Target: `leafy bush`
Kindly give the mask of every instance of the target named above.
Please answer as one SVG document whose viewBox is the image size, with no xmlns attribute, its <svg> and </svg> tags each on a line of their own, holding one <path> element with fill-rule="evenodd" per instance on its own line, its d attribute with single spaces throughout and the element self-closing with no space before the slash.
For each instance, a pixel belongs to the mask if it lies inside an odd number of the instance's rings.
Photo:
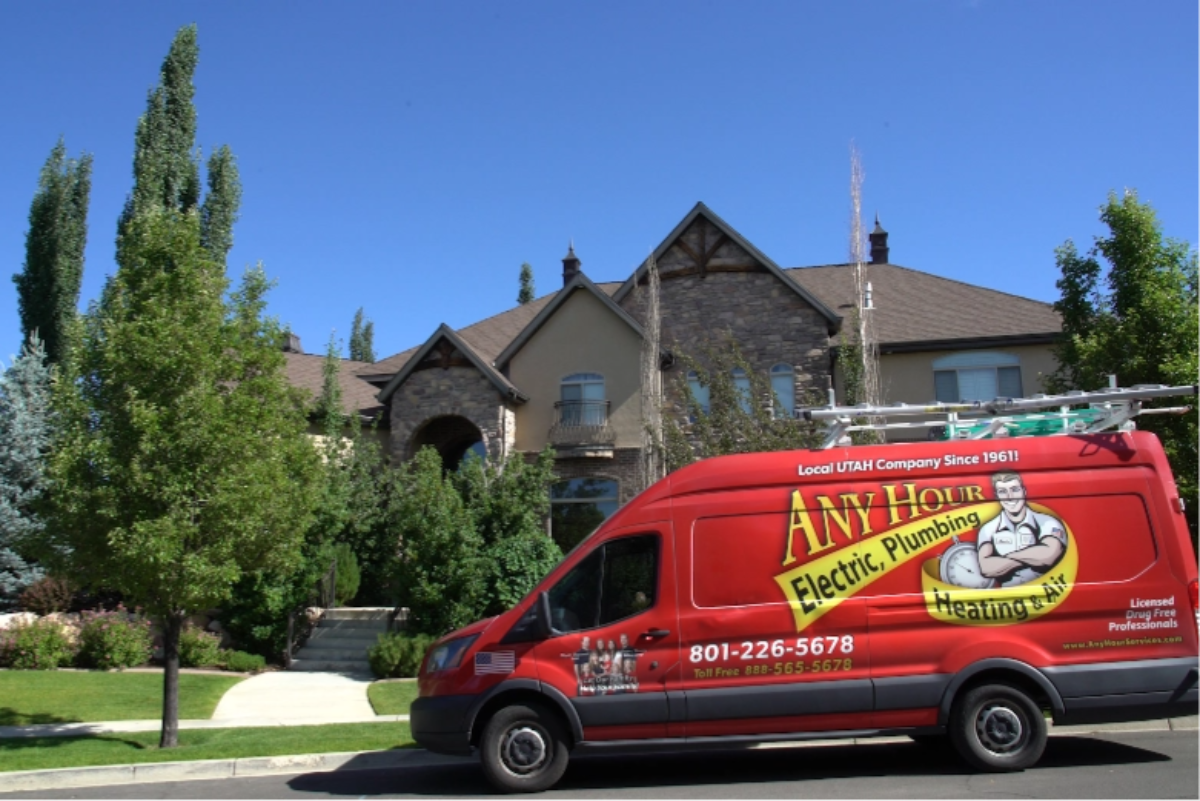
<svg viewBox="0 0 1200 801">
<path fill-rule="evenodd" d="M 74 661 L 76 650 L 73 633 L 69 631 L 69 625 L 57 620 L 49 620 L 44 618 L 28 623 L 17 623 L 4 630 L 0 630 L 0 666 L 21 670 L 49 670 L 69 665 Z"/>
<path fill-rule="evenodd" d="M 336 573 L 335 606 L 341 606 L 353 599 L 358 592 L 361 576 L 357 559 L 349 544 L 338 542 L 333 550 L 336 560 Z"/>
<path fill-rule="evenodd" d="M 409 678 L 417 676 L 425 654 L 437 638 L 424 634 L 412 635 L 398 632 L 380 635 L 376 644 L 369 649 L 368 658 L 372 671 L 380 678 Z"/>
<path fill-rule="evenodd" d="M 261 655 L 234 650 L 223 650 L 220 657 L 226 670 L 237 672 L 256 673 L 266 668 L 266 661 Z"/>
<path fill-rule="evenodd" d="M 83 612 L 79 641 L 78 663 L 83 667 L 102 669 L 119 669 L 141 665 L 149 661 L 152 651 L 152 638 L 149 621 L 140 615 L 130 616 L 121 605 L 114 611 Z"/>
<path fill-rule="evenodd" d="M 70 584 L 66 579 L 47 576 L 35 582 L 25 589 L 20 596 L 19 603 L 22 608 L 43 616 L 55 613 L 67 611 L 70 607 L 73 595 L 73 590 Z"/>
<path fill-rule="evenodd" d="M 185 626 L 180 634 L 179 651 L 180 667 L 202 667 L 217 666 L 222 663 L 221 652 L 219 647 L 220 639 L 218 635 L 207 632 L 193 626 Z"/>
</svg>

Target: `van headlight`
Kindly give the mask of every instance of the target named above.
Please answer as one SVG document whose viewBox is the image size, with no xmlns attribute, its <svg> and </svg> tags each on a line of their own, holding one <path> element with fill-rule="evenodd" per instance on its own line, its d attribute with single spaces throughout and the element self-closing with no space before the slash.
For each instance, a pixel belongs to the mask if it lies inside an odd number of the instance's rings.
<svg viewBox="0 0 1200 801">
<path fill-rule="evenodd" d="M 478 634 L 450 640 L 439 645 L 432 650 L 427 658 L 425 672 L 430 673 L 458 667 L 462 660 L 463 656 L 479 635 Z"/>
</svg>

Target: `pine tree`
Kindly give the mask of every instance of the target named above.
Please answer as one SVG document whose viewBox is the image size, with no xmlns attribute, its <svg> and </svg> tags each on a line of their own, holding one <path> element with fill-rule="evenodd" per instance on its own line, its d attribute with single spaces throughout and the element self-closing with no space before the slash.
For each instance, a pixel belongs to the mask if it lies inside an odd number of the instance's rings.
<svg viewBox="0 0 1200 801">
<path fill-rule="evenodd" d="M 526 262 L 521 265 L 519 278 L 520 286 L 517 302 L 523 305 L 535 299 L 534 277 L 531 265 Z"/>
<path fill-rule="evenodd" d="M 26 243 L 26 259 L 23 271 L 12 277 L 17 289 L 23 336 L 27 341 L 35 332 L 43 343 L 49 361 L 56 364 L 61 358 L 64 347 L 63 332 L 69 320 L 76 316 L 83 269 L 92 157 L 86 154 L 77 159 L 67 159 L 65 143 L 60 139 L 51 152 L 41 172 L 38 190 L 31 205 Z"/>
<path fill-rule="evenodd" d="M 373 322 L 368 320 L 364 321 L 364 310 L 360 307 L 354 316 L 349 344 L 349 358 L 354 361 L 373 363 L 376 359 L 373 349 Z"/>
<path fill-rule="evenodd" d="M 35 507 L 47 489 L 44 469 L 50 443 L 50 372 L 43 347 L 36 336 L 31 336 L 22 353 L 0 377 L 0 608 L 10 604 L 25 587 L 42 577 L 42 570 L 20 555 L 43 528 Z"/>
</svg>

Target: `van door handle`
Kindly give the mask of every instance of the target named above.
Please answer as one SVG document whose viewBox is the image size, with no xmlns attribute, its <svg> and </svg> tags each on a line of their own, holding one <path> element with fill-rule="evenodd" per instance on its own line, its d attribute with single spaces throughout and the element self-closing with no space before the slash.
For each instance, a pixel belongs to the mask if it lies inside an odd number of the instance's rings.
<svg viewBox="0 0 1200 801">
<path fill-rule="evenodd" d="M 671 631 L 664 629 L 652 629 L 645 632 L 642 636 L 651 639 L 657 639 L 665 637 L 669 635 Z"/>
</svg>

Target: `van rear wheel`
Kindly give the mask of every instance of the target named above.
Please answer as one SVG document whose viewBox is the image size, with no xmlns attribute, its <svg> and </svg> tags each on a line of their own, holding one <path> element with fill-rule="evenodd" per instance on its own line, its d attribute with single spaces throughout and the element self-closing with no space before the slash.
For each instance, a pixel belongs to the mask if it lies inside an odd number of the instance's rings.
<svg viewBox="0 0 1200 801">
<path fill-rule="evenodd" d="M 956 750 L 968 763 L 980 770 L 995 772 L 1022 770 L 1036 764 L 1046 746 L 1047 728 L 1041 709 L 1021 690 L 1005 684 L 991 684 L 971 689 L 955 702 L 951 715 L 949 733 Z"/>
<path fill-rule="evenodd" d="M 567 740 L 559 717 L 552 711 L 536 703 L 510 705 L 501 709 L 486 724 L 480 741 L 481 759 L 485 775 L 494 786 L 506 792 L 540 792 L 553 786 L 563 776 L 569 759 Z"/>
</svg>

